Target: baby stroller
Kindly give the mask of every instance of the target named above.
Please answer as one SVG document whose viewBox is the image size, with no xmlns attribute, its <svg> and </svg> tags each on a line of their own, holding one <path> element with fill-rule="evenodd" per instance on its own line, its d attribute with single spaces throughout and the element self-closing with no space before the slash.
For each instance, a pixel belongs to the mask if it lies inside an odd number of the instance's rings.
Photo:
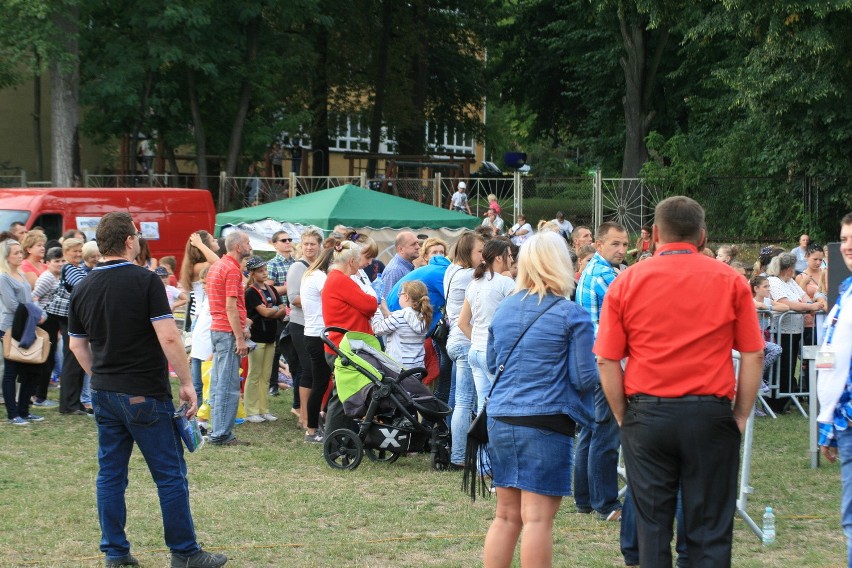
<svg viewBox="0 0 852 568">
<path fill-rule="evenodd" d="M 337 394 L 348 417 L 354 419 L 357 429 L 340 428 L 326 434 L 324 444 L 324 457 L 330 467 L 352 471 L 358 467 L 365 453 L 374 461 L 392 463 L 405 453 L 428 450 L 431 455 L 431 465 L 434 470 L 446 470 L 449 466 L 449 430 L 444 420 L 452 411 L 447 404 L 437 399 L 421 381 L 427 375 L 424 368 L 405 369 L 382 351 L 376 336 L 335 327 L 328 327 L 323 330 L 322 341 L 338 355 L 334 369 Z M 343 333 L 339 348 L 327 336 L 329 331 Z"/>
</svg>

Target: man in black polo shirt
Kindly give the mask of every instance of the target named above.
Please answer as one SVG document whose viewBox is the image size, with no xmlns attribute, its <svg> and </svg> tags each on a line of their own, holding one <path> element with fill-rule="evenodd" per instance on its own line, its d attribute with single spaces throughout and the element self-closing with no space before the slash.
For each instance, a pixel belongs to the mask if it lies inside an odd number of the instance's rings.
<svg viewBox="0 0 852 568">
<path fill-rule="evenodd" d="M 108 213 L 98 224 L 96 238 L 104 259 L 72 293 L 69 315 L 70 348 L 91 378 L 92 400 L 98 431 L 99 448 L 98 452 L 97 503 L 102 535 L 101 550 L 106 554 L 106 567 L 138 565 L 125 534 L 126 509 L 125 492 L 128 481 L 128 465 L 134 442 L 140 449 L 158 489 L 163 520 L 165 541 L 172 553 L 171 567 L 219 567 L 227 562 L 226 556 L 203 551 L 197 542 L 191 513 L 182 442 L 173 420 L 174 408 L 166 363 L 171 363 L 180 381 L 180 400 L 188 405 L 188 417 L 195 415 L 197 403 L 185 352 L 160 279 L 154 273 L 130 262 L 139 254 L 139 233 L 128 213 Z"/>
</svg>

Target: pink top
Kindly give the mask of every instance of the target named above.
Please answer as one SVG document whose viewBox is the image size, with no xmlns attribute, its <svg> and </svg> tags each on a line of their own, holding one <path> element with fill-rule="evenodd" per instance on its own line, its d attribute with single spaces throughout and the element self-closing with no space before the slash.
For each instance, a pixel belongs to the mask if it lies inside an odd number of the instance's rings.
<svg viewBox="0 0 852 568">
<path fill-rule="evenodd" d="M 20 270 L 23 272 L 30 272 L 36 274 L 36 276 L 39 276 L 47 270 L 47 265 L 42 262 L 42 269 L 37 267 L 27 259 L 25 259 L 20 266 Z"/>
</svg>

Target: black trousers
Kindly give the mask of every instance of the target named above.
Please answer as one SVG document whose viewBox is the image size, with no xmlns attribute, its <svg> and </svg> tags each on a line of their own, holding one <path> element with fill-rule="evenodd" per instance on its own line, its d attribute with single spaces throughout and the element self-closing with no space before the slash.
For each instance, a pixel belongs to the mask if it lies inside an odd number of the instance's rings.
<svg viewBox="0 0 852 568">
<path fill-rule="evenodd" d="M 734 420 L 730 402 L 710 398 L 700 401 L 686 401 L 682 399 L 665 399 L 661 402 L 630 402 L 622 424 L 621 435 L 629 488 L 634 500 L 638 532 L 640 565 L 644 568 L 672 567 L 671 545 L 679 485 L 681 485 L 686 543 L 691 566 L 698 568 L 723 568 L 731 565 L 731 549 L 739 464 L 740 432 Z"/>
<path fill-rule="evenodd" d="M 67 318 L 59 317 L 60 329 L 63 337 L 64 345 L 63 349 L 64 357 L 60 381 L 60 390 L 59 411 L 62 413 L 70 413 L 78 410 L 83 412 L 84 408 L 80 400 L 84 375 L 84 371 L 77 360 L 75 355 L 70 350 L 70 344 L 68 334 L 68 322 Z"/>
<path fill-rule="evenodd" d="M 298 361 L 300 372 L 298 387 L 294 376 L 294 393 L 293 408 L 298 409 L 303 404 L 307 405 L 307 401 L 301 401 L 298 391 L 299 387 L 312 388 L 313 380 L 312 366 L 310 357 L 305 344 L 304 326 L 291 321 L 289 324 L 290 337 L 295 357 Z"/>
<path fill-rule="evenodd" d="M 42 367 L 42 371 L 41 375 L 34 386 L 34 394 L 37 400 L 42 401 L 48 398 L 48 390 L 52 373 L 55 367 L 55 358 L 60 330 L 60 325 L 59 320 L 55 316 L 48 314 L 47 320 L 39 326 L 48 333 L 51 343 L 49 354 L 47 360 Z"/>
<path fill-rule="evenodd" d="M 319 337 L 305 336 L 305 344 L 311 361 L 312 371 L 312 377 L 311 394 L 307 403 L 307 428 L 317 428 L 323 399 L 329 383 L 331 371 L 325 356 L 324 344 Z"/>
</svg>

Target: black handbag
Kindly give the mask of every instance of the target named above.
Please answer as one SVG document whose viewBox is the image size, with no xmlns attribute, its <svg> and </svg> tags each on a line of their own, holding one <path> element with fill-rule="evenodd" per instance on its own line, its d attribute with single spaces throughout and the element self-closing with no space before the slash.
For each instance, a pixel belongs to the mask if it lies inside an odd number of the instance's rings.
<svg viewBox="0 0 852 568">
<path fill-rule="evenodd" d="M 445 306 L 443 306 L 439 308 L 441 316 L 431 334 L 430 335 L 431 339 L 446 348 L 446 346 L 450 332 L 450 325 L 447 319 Z M 446 306 L 446 299 L 453 279 L 458 272 L 457 270 L 451 278 L 445 291 L 445 304 Z"/>
<path fill-rule="evenodd" d="M 516 339 L 503 363 L 499 366 L 490 390 L 478 414 L 473 419 L 467 433 L 462 490 L 469 493 L 473 502 L 476 497 L 476 478 L 480 477 L 480 494 L 487 497 L 490 493 L 486 488 L 484 474 L 477 474 L 477 464 L 488 457 L 487 444 L 489 439 L 487 424 L 487 405 L 495 386 L 515 348 L 521 339 L 534 323 L 540 317 L 559 302 L 561 298 L 557 299 L 537 314 Z"/>
</svg>

